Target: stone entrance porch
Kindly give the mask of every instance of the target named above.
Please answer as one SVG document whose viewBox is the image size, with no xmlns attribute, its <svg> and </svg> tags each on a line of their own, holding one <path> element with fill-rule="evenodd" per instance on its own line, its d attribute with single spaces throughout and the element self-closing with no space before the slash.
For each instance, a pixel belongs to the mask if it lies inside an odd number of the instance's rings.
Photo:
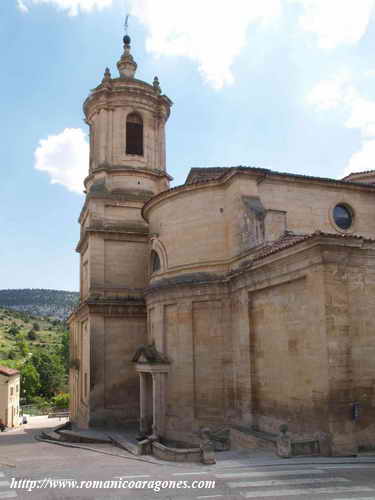
<svg viewBox="0 0 375 500">
<path fill-rule="evenodd" d="M 166 356 L 159 352 L 153 344 L 146 346 L 140 346 L 132 360 L 136 363 L 136 370 L 139 375 L 140 385 L 140 412 L 139 425 L 140 435 L 145 437 L 152 435 L 153 440 L 165 435 L 166 394 L 166 380 L 170 367 L 170 363 Z"/>
</svg>

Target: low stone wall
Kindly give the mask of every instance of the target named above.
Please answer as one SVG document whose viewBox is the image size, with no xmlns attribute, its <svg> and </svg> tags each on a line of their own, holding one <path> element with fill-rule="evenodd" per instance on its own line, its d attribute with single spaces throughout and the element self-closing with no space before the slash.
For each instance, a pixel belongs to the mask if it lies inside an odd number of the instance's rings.
<svg viewBox="0 0 375 500">
<path fill-rule="evenodd" d="M 163 460 L 178 462 L 201 462 L 201 452 L 200 448 L 172 448 L 165 446 L 155 441 L 152 444 L 152 454 L 156 457 Z"/>
<path fill-rule="evenodd" d="M 275 450 L 275 442 L 270 441 L 257 437 L 252 434 L 243 432 L 234 428 L 230 428 L 230 450 L 251 449 L 259 449 L 259 448 Z"/>
<path fill-rule="evenodd" d="M 291 448 L 292 456 L 321 456 L 320 444 L 318 440 L 299 440 L 297 441 L 291 441 Z"/>
</svg>

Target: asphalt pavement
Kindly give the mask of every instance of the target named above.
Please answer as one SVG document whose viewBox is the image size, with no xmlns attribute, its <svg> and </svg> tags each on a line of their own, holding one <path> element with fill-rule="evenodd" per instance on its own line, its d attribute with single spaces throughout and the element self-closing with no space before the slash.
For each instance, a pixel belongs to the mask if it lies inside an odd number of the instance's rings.
<svg viewBox="0 0 375 500">
<path fill-rule="evenodd" d="M 127 499 L 151 500 L 157 498 L 173 500 L 195 499 L 200 500 L 252 499 L 265 500 L 354 500 L 375 500 L 375 456 L 365 456 L 357 458 L 309 458 L 278 459 L 271 451 L 239 452 L 217 452 L 217 463 L 211 466 L 164 462 L 148 456 L 136 457 L 120 449 L 108 444 L 60 446 L 55 444 L 37 441 L 36 437 L 42 428 L 57 426 L 61 421 L 38 419 L 19 430 L 0 434 L 0 498 L 17 498 L 21 500 L 78 499 L 108 500 Z"/>
</svg>

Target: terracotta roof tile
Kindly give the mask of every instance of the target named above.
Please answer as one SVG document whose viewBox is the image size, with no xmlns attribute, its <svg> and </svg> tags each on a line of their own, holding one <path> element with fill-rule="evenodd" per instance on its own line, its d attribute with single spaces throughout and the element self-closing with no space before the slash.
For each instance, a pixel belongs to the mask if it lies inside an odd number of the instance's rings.
<svg viewBox="0 0 375 500">
<path fill-rule="evenodd" d="M 255 261 L 260 260 L 270 255 L 308 240 L 319 237 L 334 238 L 341 240 L 345 239 L 360 240 L 368 242 L 375 242 L 375 239 L 365 238 L 362 236 L 353 234 L 329 233 L 317 230 L 314 233 L 298 235 L 288 232 L 279 239 L 267 244 L 253 253 L 251 257 L 251 261 Z"/>
<path fill-rule="evenodd" d="M 251 259 L 253 261 L 259 260 L 279 251 L 293 246 L 297 244 L 310 238 L 310 235 L 307 234 L 297 235 L 291 233 L 287 233 L 281 237 L 281 238 L 263 246 L 263 247 L 257 250 L 252 254 Z"/>
<path fill-rule="evenodd" d="M 364 171 L 356 172 L 352 172 L 343 178 L 342 180 L 344 180 L 353 176 L 369 174 L 371 174 L 375 173 L 375 170 L 366 170 Z"/>
<path fill-rule="evenodd" d="M 7 376 L 11 376 L 19 374 L 20 372 L 17 370 L 0 365 L 0 374 Z"/>
</svg>

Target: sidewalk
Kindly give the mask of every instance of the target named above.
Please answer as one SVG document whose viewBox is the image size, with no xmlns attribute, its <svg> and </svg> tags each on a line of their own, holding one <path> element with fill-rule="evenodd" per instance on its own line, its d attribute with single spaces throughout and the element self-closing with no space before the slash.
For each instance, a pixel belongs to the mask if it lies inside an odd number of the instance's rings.
<svg viewBox="0 0 375 500">
<path fill-rule="evenodd" d="M 28 424 L 22 424 L 17 427 L 13 428 L 8 428 L 4 433 L 0 433 L 0 437 L 2 435 L 6 435 L 12 433 L 22 433 L 26 430 L 29 430 L 41 428 L 45 428 L 49 427 L 54 428 L 66 422 L 69 418 L 50 418 L 46 415 L 41 416 L 28 416 Z"/>
<path fill-rule="evenodd" d="M 350 464 L 373 463 L 375 467 L 375 452 L 362 454 L 356 457 L 326 457 L 306 456 L 287 458 L 280 458 L 272 450 L 254 449 L 255 450 L 216 452 L 216 465 L 209 467 L 224 467 L 253 466 L 279 466 L 315 464 Z"/>
</svg>

